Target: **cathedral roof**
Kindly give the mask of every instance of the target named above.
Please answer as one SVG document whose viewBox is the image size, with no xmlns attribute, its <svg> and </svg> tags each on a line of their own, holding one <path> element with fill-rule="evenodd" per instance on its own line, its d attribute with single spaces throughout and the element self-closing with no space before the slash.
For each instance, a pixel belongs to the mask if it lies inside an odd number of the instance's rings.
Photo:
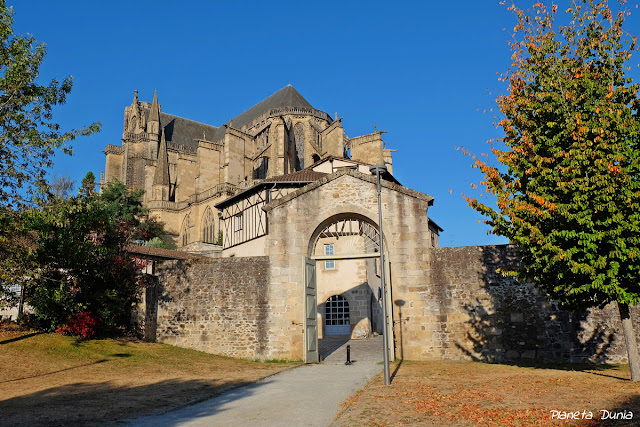
<svg viewBox="0 0 640 427">
<path fill-rule="evenodd" d="M 218 141 L 223 138 L 226 132 L 226 126 L 216 127 L 165 113 L 160 112 L 160 127 L 165 129 L 167 142 L 194 148 L 198 146 L 197 140 L 202 139 L 209 141 Z M 232 119 L 226 124 L 236 129 L 240 129 L 265 113 L 273 109 L 288 107 L 297 107 L 313 109 L 310 103 L 303 98 L 292 85 L 288 85 Z M 154 119 L 155 113 L 151 114 L 151 110 L 145 108 L 144 113 L 147 119 Z M 154 104 L 157 108 L 156 94 L 154 94 Z"/>
<path fill-rule="evenodd" d="M 198 146 L 197 140 L 201 139 L 205 139 L 209 141 L 215 141 L 219 139 L 218 134 L 224 135 L 225 128 L 221 127 L 219 128 L 169 114 L 160 112 L 160 126 L 165 132 L 167 142 L 194 148 Z M 144 111 L 148 118 L 151 111 L 147 109 Z"/>
<path fill-rule="evenodd" d="M 300 107 L 312 109 L 314 108 L 307 100 L 302 97 L 292 85 L 287 86 L 232 119 L 230 125 L 236 129 L 240 129 L 258 117 L 272 109 L 286 107 Z"/>
</svg>

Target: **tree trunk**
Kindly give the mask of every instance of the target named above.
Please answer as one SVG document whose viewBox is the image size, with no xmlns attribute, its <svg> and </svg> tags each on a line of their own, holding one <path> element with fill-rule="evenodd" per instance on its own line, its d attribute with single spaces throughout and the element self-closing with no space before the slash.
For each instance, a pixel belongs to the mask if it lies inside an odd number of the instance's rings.
<svg viewBox="0 0 640 427">
<path fill-rule="evenodd" d="M 629 311 L 629 305 L 618 302 L 618 306 L 624 335 L 626 344 L 631 374 L 631 381 L 640 381 L 640 359 L 634 331 Z"/>
</svg>

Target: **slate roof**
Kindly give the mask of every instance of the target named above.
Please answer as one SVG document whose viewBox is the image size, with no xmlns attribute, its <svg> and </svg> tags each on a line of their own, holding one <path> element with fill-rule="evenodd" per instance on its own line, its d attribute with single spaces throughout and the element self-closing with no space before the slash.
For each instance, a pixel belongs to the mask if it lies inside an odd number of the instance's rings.
<svg viewBox="0 0 640 427">
<path fill-rule="evenodd" d="M 208 141 L 218 141 L 222 139 L 226 133 L 226 126 L 216 127 L 165 113 L 160 112 L 160 127 L 165 129 L 167 142 L 186 146 L 196 148 L 198 144 L 196 139 L 205 139 Z M 290 84 L 272 95 L 230 120 L 232 128 L 239 129 L 248 124 L 256 118 L 274 108 L 291 107 L 301 107 L 313 109 L 310 103 L 303 98 Z M 150 113 L 150 109 L 145 109 L 144 113 L 148 121 Z"/>
<path fill-rule="evenodd" d="M 253 120 L 272 109 L 286 107 L 301 107 L 313 109 L 313 106 L 300 95 L 293 86 L 287 84 L 287 86 L 235 117 L 231 121 L 231 126 L 234 128 L 239 129 L 248 124 Z"/>
<path fill-rule="evenodd" d="M 433 225 L 439 232 L 445 231 L 436 223 L 430 217 L 428 220 L 429 224 Z"/>
<path fill-rule="evenodd" d="M 208 141 L 215 141 L 219 139 L 215 137 L 222 131 L 222 137 L 226 130 L 222 127 L 219 128 L 176 116 L 161 112 L 160 115 L 160 128 L 165 130 L 166 141 L 176 144 L 195 148 L 198 146 L 197 139 L 205 139 Z M 150 110 L 145 108 L 144 113 L 148 120 Z"/>
</svg>

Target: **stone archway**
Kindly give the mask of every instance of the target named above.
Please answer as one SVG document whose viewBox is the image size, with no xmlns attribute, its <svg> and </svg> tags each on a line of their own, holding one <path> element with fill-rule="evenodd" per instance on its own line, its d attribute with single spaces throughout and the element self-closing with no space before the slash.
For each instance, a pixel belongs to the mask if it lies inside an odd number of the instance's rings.
<svg viewBox="0 0 640 427">
<path fill-rule="evenodd" d="M 378 225 L 362 214 L 346 212 L 328 217 L 316 227 L 309 241 L 305 272 L 306 297 L 305 312 L 305 361 L 312 362 L 319 360 L 318 337 L 325 339 L 328 334 L 335 340 L 334 330 L 325 331 L 327 323 L 327 311 L 334 307 L 325 307 L 325 302 L 336 296 L 349 301 L 350 307 L 349 315 L 351 323 L 343 330 L 342 341 L 359 338 L 366 338 L 382 333 L 383 315 L 381 308 L 380 271 L 380 253 Z M 393 338 L 388 336 L 390 352 L 393 357 Z M 386 321 L 392 324 L 391 313 Z M 390 291 L 386 297 L 390 304 Z M 312 308 L 311 300 L 317 304 Z M 308 279 L 313 277 L 313 283 Z M 315 353 L 309 350 L 314 349 Z"/>
<path fill-rule="evenodd" d="M 343 252 L 332 254 L 335 259 L 346 258 L 367 258 L 379 256 L 379 238 L 378 225 L 363 215 L 355 213 L 342 213 L 333 216 L 327 219 L 318 225 L 314 231 L 309 242 L 308 256 L 313 259 L 319 259 L 318 245 L 325 241 L 338 240 L 341 238 L 348 240 L 346 244 L 341 245 Z M 358 242 L 361 238 L 363 242 Z"/>
</svg>

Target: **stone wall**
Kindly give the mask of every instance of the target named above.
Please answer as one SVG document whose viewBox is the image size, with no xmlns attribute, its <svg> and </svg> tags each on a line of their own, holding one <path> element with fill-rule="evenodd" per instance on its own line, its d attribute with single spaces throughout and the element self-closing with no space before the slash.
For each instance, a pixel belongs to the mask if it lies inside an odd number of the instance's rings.
<svg viewBox="0 0 640 427">
<path fill-rule="evenodd" d="M 425 284 L 410 287 L 411 295 L 405 295 L 399 310 L 406 306 L 422 307 L 420 316 L 405 316 L 396 323 L 397 355 L 404 351 L 406 358 L 423 360 L 434 359 L 457 360 L 586 362 L 626 363 L 627 357 L 617 307 L 613 303 L 601 310 L 593 309 L 584 314 L 572 313 L 559 309 L 557 303 L 551 302 L 532 284 L 520 284 L 496 272 L 497 268 L 517 262 L 515 250 L 507 246 L 481 246 L 431 249 L 431 265 L 423 279 Z M 639 311 L 634 309 L 632 313 L 635 325 L 640 325 Z M 396 306 L 398 301 L 394 293 Z"/>
<path fill-rule="evenodd" d="M 232 357 L 255 359 L 268 358 L 269 338 L 267 325 L 271 304 L 266 298 L 269 282 L 270 263 L 268 257 L 248 257 L 244 258 L 210 259 L 182 261 L 166 261 L 156 266 L 156 273 L 159 282 L 156 296 L 157 312 L 157 324 L 148 318 L 146 327 L 147 331 L 155 331 L 155 341 Z M 147 291 L 147 313 L 153 313 L 153 292 Z M 153 335 L 146 338 L 153 340 Z"/>
</svg>

